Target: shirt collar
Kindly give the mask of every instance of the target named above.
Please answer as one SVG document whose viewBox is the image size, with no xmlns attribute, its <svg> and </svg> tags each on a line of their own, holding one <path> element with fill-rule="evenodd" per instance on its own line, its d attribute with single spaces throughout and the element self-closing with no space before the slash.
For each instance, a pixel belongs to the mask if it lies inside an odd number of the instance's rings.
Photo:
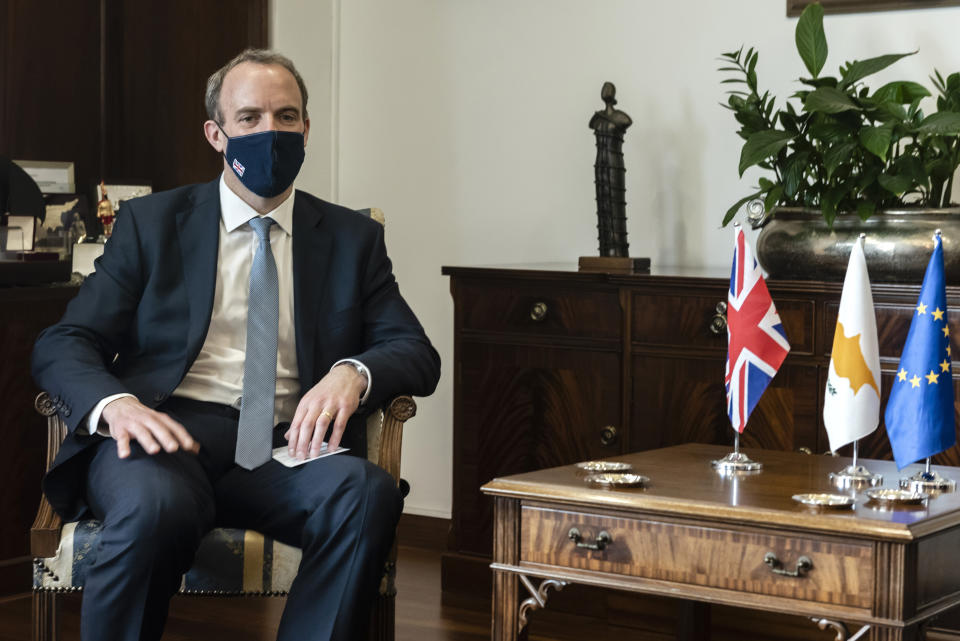
<svg viewBox="0 0 960 641">
<path fill-rule="evenodd" d="M 219 184 L 221 215 L 227 232 L 231 232 L 243 225 L 259 214 L 228 187 L 222 173 Z M 273 210 L 265 215 L 273 219 L 282 230 L 289 236 L 292 232 L 292 220 L 295 188 L 288 197 Z"/>
</svg>

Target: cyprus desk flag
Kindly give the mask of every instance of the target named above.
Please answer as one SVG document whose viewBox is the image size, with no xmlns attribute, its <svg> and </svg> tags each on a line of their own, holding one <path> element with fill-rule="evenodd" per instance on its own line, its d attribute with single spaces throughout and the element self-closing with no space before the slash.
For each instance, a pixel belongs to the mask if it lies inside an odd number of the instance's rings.
<svg viewBox="0 0 960 641">
<path fill-rule="evenodd" d="M 885 413 L 885 423 L 895 460 L 899 469 L 919 460 L 930 457 L 953 446 L 956 441 L 950 340 L 947 312 L 942 242 L 939 233 L 934 239 L 934 249 L 928 265 Z"/>
<path fill-rule="evenodd" d="M 880 404 L 880 363 L 875 313 L 861 238 L 853 244 L 841 296 L 824 400 L 823 418 L 832 452 L 873 432 L 879 424 Z"/>
</svg>

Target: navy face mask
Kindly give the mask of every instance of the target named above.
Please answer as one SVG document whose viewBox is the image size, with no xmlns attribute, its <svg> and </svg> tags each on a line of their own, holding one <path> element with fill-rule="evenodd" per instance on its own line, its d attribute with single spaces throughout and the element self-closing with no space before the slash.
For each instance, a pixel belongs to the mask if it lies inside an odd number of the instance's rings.
<svg viewBox="0 0 960 641">
<path fill-rule="evenodd" d="M 272 130 L 234 137 L 230 137 L 220 128 L 227 140 L 224 156 L 232 170 L 246 188 L 260 197 L 269 198 L 279 195 L 291 185 L 298 174 L 305 156 L 303 133 Z"/>
</svg>

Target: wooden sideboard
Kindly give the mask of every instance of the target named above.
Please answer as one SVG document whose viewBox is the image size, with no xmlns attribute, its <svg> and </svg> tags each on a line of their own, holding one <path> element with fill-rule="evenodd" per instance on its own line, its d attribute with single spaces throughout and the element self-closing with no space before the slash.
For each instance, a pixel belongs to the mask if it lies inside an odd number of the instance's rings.
<svg viewBox="0 0 960 641">
<path fill-rule="evenodd" d="M 441 568 L 444 597 L 474 595 L 488 586 L 493 534 L 493 501 L 479 490 L 490 479 L 597 458 L 690 442 L 730 444 L 733 434 L 726 414 L 723 378 L 726 355 L 725 318 L 717 305 L 727 301 L 728 270 L 654 268 L 650 274 L 607 274 L 578 272 L 573 264 L 506 267 L 444 267 L 454 301 L 454 473 L 451 535 Z M 754 411 L 741 441 L 745 447 L 825 453 L 829 446 L 822 422 L 822 402 L 842 283 L 772 280 L 769 285 L 791 345 L 791 353 Z M 919 292 L 917 285 L 873 284 L 881 356 L 883 404 L 889 391 Z M 885 432 L 882 427 L 860 444 L 862 457 L 891 458 Z M 936 456 L 935 463 L 960 466 L 960 447 Z M 947 288 L 948 307 L 960 311 L 960 287 Z M 953 332 L 960 332 L 960 316 L 955 311 L 950 322 Z"/>
</svg>

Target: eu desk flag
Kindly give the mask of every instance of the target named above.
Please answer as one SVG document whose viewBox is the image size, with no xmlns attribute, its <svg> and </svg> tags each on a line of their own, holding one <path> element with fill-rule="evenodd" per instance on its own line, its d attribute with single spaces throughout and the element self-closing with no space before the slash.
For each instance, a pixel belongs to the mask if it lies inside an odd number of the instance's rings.
<svg viewBox="0 0 960 641">
<path fill-rule="evenodd" d="M 735 225 L 735 250 L 728 296 L 727 320 L 728 338 L 728 354 L 725 377 L 728 413 L 733 427 L 742 434 L 748 418 L 768 385 L 786 357 L 790 349 L 782 324 L 759 267 L 740 227 Z"/>
<path fill-rule="evenodd" d="M 952 375 L 950 340 L 947 313 L 942 242 L 938 234 L 934 241 L 934 249 L 926 271 L 920 293 L 885 413 L 886 427 L 896 463 L 900 469 L 916 461 L 924 459 L 951 447 L 955 442 L 954 393 Z"/>
</svg>

